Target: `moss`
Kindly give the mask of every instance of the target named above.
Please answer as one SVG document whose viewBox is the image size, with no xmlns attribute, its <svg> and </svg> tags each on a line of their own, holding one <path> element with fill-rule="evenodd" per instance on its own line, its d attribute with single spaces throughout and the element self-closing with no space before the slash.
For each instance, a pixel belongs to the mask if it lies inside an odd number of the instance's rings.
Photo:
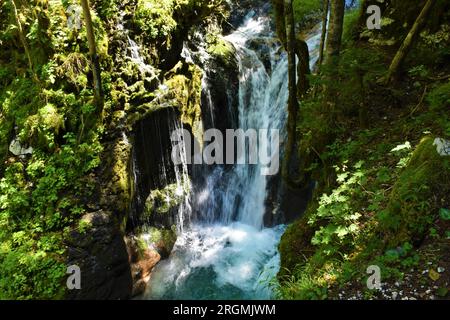
<svg viewBox="0 0 450 320">
<path fill-rule="evenodd" d="M 135 15 L 135 22 L 140 29 L 147 34 L 152 39 L 156 39 L 160 37 L 166 37 L 168 46 L 170 46 L 170 35 L 177 26 L 177 22 L 174 20 L 173 15 L 174 5 L 184 0 L 139 0 L 138 3 Z"/>
<path fill-rule="evenodd" d="M 432 137 L 425 137 L 420 143 L 415 150 L 409 163 L 398 179 L 390 195 L 387 209 L 380 214 L 381 228 L 389 233 L 392 237 L 389 241 L 389 246 L 394 246 L 411 239 L 419 242 L 424 236 L 426 231 L 437 215 L 440 205 L 439 201 L 447 197 L 450 192 L 450 187 L 448 183 L 450 180 L 450 158 L 441 156 L 438 153 Z"/>
<path fill-rule="evenodd" d="M 208 46 L 207 51 L 212 57 L 222 63 L 226 69 L 235 69 L 236 65 L 236 60 L 235 58 L 236 54 L 236 50 L 234 46 L 228 41 L 216 35 L 210 35 L 209 39 L 207 39 Z"/>
<path fill-rule="evenodd" d="M 150 227 L 143 230 L 142 234 L 138 243 L 142 243 L 144 250 L 151 247 L 157 250 L 160 254 L 162 258 L 167 258 L 170 254 L 177 240 L 176 228 L 177 227 L 173 226 L 169 229 L 163 228 Z"/>
<path fill-rule="evenodd" d="M 190 64 L 188 68 L 187 76 L 183 75 L 175 75 L 164 84 L 169 88 L 168 100 L 171 100 L 171 104 L 180 110 L 181 116 L 181 121 L 192 129 L 194 136 L 198 141 L 202 141 L 203 130 L 202 125 L 201 100 L 203 71 L 198 66 Z"/>
<path fill-rule="evenodd" d="M 154 212 L 161 214 L 165 214 L 170 212 L 174 208 L 178 207 L 181 203 L 184 197 L 186 190 L 179 190 L 177 184 L 171 184 L 160 190 L 153 190 L 148 197 L 145 204 L 144 215 L 149 216 Z"/>
<path fill-rule="evenodd" d="M 281 263 L 280 261 L 281 268 L 278 277 L 281 279 L 289 275 L 300 266 L 304 264 L 314 251 L 314 248 L 312 247 L 311 240 L 314 235 L 315 231 L 307 222 L 308 213 L 304 217 L 289 225 L 287 229 L 280 240 L 279 248 Z"/>
</svg>

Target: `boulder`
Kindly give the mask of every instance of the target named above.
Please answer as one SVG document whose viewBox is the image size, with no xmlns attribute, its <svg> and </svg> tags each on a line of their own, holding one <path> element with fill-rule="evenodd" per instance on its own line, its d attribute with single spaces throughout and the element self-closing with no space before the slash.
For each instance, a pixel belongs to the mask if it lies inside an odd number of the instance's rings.
<svg viewBox="0 0 450 320">
<path fill-rule="evenodd" d="M 132 287 L 132 280 L 131 273 L 126 246 L 118 224 L 114 221 L 112 213 L 101 210 L 89 213 L 83 216 L 77 228 L 73 228 L 68 233 L 65 240 L 68 247 L 68 257 L 67 266 L 77 265 L 81 271 L 81 290 L 68 290 L 67 299 L 83 300 L 106 300 L 127 299 L 131 297 Z"/>
</svg>

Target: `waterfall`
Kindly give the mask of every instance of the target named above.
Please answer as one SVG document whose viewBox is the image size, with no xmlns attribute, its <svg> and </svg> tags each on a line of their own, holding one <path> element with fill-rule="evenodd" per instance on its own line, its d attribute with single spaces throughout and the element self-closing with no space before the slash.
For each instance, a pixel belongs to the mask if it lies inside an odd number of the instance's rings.
<svg viewBox="0 0 450 320">
<path fill-rule="evenodd" d="M 178 206 L 177 223 L 178 233 L 181 234 L 184 232 L 185 228 L 184 229 L 185 223 L 190 223 L 192 210 L 191 203 L 191 181 L 189 175 L 187 163 L 187 158 L 186 149 L 183 147 L 180 154 L 182 162 L 181 165 L 174 165 L 175 178 L 176 182 L 175 196 L 182 199 L 180 205 Z M 171 122 L 170 126 L 171 132 L 182 129 L 182 125 L 180 121 L 174 117 Z M 172 141 L 172 148 L 175 148 L 175 143 Z"/>
<path fill-rule="evenodd" d="M 247 131 L 249 129 L 284 129 L 286 118 L 285 109 L 288 95 L 287 80 L 287 59 L 285 55 L 278 62 L 276 56 L 279 46 L 272 46 L 270 55 L 271 75 L 255 51 L 248 49 L 245 44 L 250 40 L 256 38 L 269 42 L 274 38 L 269 29 L 270 22 L 268 17 L 254 18 L 250 13 L 243 26 L 224 39 L 235 45 L 239 69 L 239 90 L 238 94 L 239 102 L 237 128 Z M 217 222 L 226 225 L 236 221 L 249 225 L 259 230 L 263 228 L 263 219 L 265 212 L 264 204 L 266 193 L 267 177 L 260 175 L 260 165 L 235 165 L 231 170 L 218 165 L 206 179 L 206 185 L 197 195 L 197 206 L 201 212 L 204 220 L 210 223 Z"/>
<path fill-rule="evenodd" d="M 269 283 L 278 272 L 279 264 L 279 255 L 277 247 L 285 226 L 281 225 L 265 229 L 263 222 L 267 189 L 267 177 L 260 174 L 260 165 L 236 165 L 228 167 L 218 165 L 206 171 L 205 183 L 192 196 L 193 205 L 200 213 L 197 219 L 179 235 L 174 249 L 169 259 L 159 263 L 153 272 L 150 284 L 142 298 L 149 299 L 271 299 L 272 295 Z M 241 129 L 279 129 L 283 140 L 287 117 L 288 81 L 288 66 L 286 53 L 281 50 L 281 46 L 271 29 L 270 19 L 267 15 L 258 17 L 250 11 L 241 27 L 224 38 L 235 46 L 239 68 L 239 92 L 237 92 L 239 102 L 236 126 Z M 320 27 L 307 40 L 311 51 L 313 65 L 317 59 L 316 49 L 320 41 Z M 193 59 L 192 53 L 185 47 L 183 54 L 185 58 Z M 208 98 L 208 79 L 204 78 L 204 89 Z M 263 56 L 261 50 L 255 48 L 262 45 L 269 54 Z M 210 111 L 213 107 L 211 99 L 206 99 L 211 105 L 206 106 Z"/>
</svg>

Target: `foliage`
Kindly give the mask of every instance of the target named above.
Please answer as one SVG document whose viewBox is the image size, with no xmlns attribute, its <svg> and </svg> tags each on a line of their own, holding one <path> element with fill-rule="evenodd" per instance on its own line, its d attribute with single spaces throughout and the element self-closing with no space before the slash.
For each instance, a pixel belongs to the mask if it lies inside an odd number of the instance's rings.
<svg viewBox="0 0 450 320">
<path fill-rule="evenodd" d="M 304 25 L 311 23 L 315 23 L 318 22 L 321 16 L 321 11 L 323 7 L 322 2 L 324 1 L 310 0 L 293 0 L 293 7 L 295 19 L 297 21 Z"/>
<path fill-rule="evenodd" d="M 18 7 L 24 29 L 31 48 L 34 68 L 38 79 L 32 79 L 28 64 L 21 52 L 22 48 L 14 47 L 18 36 L 7 0 L 3 5 L 1 15 L 7 15 L 9 25 L 1 28 L 0 39 L 7 49 L 1 53 L 1 60 L 6 56 L 12 62 L 1 69 L 5 74 L 0 91 L 1 114 L 0 119 L 0 156 L 4 162 L 0 179 L 0 299 L 41 299 L 64 298 L 65 292 L 64 280 L 66 268 L 66 248 L 64 242 L 64 234 L 68 227 L 74 225 L 85 210 L 85 200 L 92 195 L 95 182 L 90 175 L 99 166 L 102 149 L 100 138 L 102 128 L 91 107 L 92 91 L 87 81 L 88 65 L 86 55 L 85 31 L 69 31 L 63 5 L 69 6 L 69 2 L 55 4 L 49 7 L 42 1 L 31 1 Z M 33 147 L 32 154 L 14 157 L 8 153 L 9 143 L 14 136 L 22 145 Z M 101 56 L 107 49 L 103 46 L 106 36 L 98 18 L 94 14 Z"/>
<path fill-rule="evenodd" d="M 169 42 L 171 32 L 176 28 L 177 24 L 173 17 L 174 5 L 180 5 L 187 2 L 187 0 L 139 0 L 135 16 L 136 22 L 139 28 L 144 32 L 148 34 L 155 39 L 161 37 L 166 38 Z"/>
<path fill-rule="evenodd" d="M 423 258 L 417 248 L 426 236 L 437 242 L 449 232 L 436 227 L 436 219 L 445 220 L 448 201 L 449 159 L 439 157 L 433 144 L 434 137 L 448 136 L 448 82 L 438 80 L 433 83 L 430 78 L 436 73 L 429 59 L 410 68 L 408 74 L 415 83 L 413 89 L 416 97 L 405 110 L 388 108 L 399 103 L 395 101 L 396 90 L 412 90 L 405 88 L 378 88 L 377 82 L 387 68 L 385 51 L 357 40 L 354 27 L 357 17 L 356 12 L 347 17 L 344 46 L 337 65 L 323 65 L 320 76 L 311 76 L 312 93 L 302 101 L 297 129 L 299 136 L 300 172 L 298 182 L 304 184 L 314 180 L 316 187 L 312 200 L 303 216 L 287 228 L 279 246 L 281 257 L 281 268 L 276 289 L 279 298 L 296 299 L 321 299 L 330 297 L 330 292 L 347 285 L 365 288 L 367 265 L 380 265 L 385 280 L 401 280 L 406 270 L 417 267 Z M 367 297 L 372 297 L 374 293 L 363 288 Z M 414 54 L 426 52 L 422 48 Z M 432 89 L 423 91 L 425 85 Z M 417 107 L 417 100 L 423 100 Z M 407 107 L 409 101 L 401 104 Z M 336 298 L 336 290 L 331 297 Z M 321 289 L 328 294 L 322 295 Z"/>
<path fill-rule="evenodd" d="M 428 94 L 427 99 L 431 109 L 435 111 L 448 111 L 448 107 L 450 106 L 450 82 L 446 82 L 448 83 L 441 84 L 437 86 Z"/>
</svg>

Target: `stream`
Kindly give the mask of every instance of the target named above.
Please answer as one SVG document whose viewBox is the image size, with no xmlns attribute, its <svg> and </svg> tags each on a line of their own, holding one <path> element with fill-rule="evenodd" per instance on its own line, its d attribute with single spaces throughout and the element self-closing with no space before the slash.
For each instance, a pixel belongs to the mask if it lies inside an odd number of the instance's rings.
<svg viewBox="0 0 450 320">
<path fill-rule="evenodd" d="M 286 226 L 281 225 L 270 228 L 264 227 L 265 203 L 267 192 L 267 177 L 260 174 L 260 165 L 236 165 L 231 169 L 218 166 L 208 171 L 204 188 L 191 195 L 190 202 L 196 205 L 201 211 L 201 216 L 180 231 L 174 248 L 169 258 L 159 263 L 153 271 L 149 285 L 141 299 L 274 299 L 270 283 L 278 272 L 280 262 L 277 247 Z M 275 35 L 271 27 L 269 16 L 258 16 L 251 11 L 237 30 L 224 38 L 236 47 L 239 69 L 239 90 L 238 129 L 279 129 L 283 137 L 287 116 L 288 83 L 287 62 L 287 55 L 274 40 Z M 320 37 L 320 27 L 315 27 L 306 40 L 310 50 L 312 66 L 317 60 Z M 269 56 L 263 56 L 251 46 L 252 40 L 267 41 L 270 52 Z"/>
</svg>

